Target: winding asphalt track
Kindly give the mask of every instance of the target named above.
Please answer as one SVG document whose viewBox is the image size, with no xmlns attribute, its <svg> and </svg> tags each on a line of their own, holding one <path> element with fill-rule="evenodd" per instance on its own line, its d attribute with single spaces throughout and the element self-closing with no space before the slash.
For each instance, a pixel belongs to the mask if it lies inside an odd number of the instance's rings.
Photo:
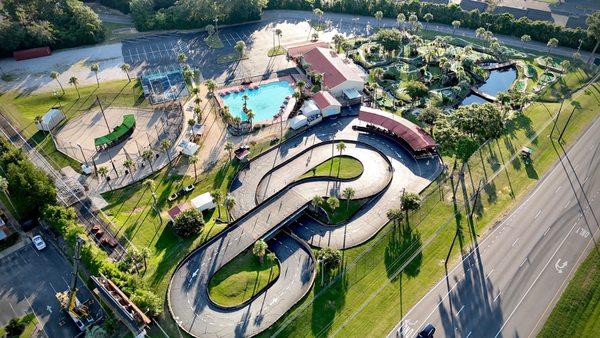
<svg viewBox="0 0 600 338">
<path fill-rule="evenodd" d="M 599 215 L 600 205 L 600 145 L 598 136 L 600 132 L 599 118 L 566 154 L 558 144 L 556 149 L 561 158 L 557 164 L 541 181 L 527 199 L 464 256 L 458 266 L 449 270 L 447 277 L 439 282 L 423 299 L 408 312 L 390 333 L 388 337 L 414 337 L 426 323 L 432 323 L 436 328 L 435 337 L 532 337 L 537 334 L 579 264 L 591 250 L 599 250 L 597 240 L 600 233 Z"/>
<path fill-rule="evenodd" d="M 418 192 L 427 186 L 440 172 L 441 166 L 437 159 L 416 160 L 396 143 L 381 137 L 353 131 L 352 125 L 359 123 L 356 119 L 341 119 L 316 127 L 253 160 L 234 180 L 230 189 L 237 202 L 231 213 L 238 218 L 228 229 L 190 254 L 175 271 L 169 287 L 168 298 L 171 313 L 181 328 L 193 336 L 252 336 L 268 328 L 308 292 L 315 277 L 315 261 L 308 249 L 290 237 L 278 236 L 273 247 L 282 267 L 278 281 L 259 296 L 240 308 L 223 309 L 215 305 L 207 296 L 207 287 L 213 274 L 257 240 L 272 235 L 283 225 L 301 215 L 315 194 L 326 196 L 338 195 L 348 185 L 357 191 L 355 198 L 375 197 L 371 202 L 349 222 L 341 227 L 324 226 L 315 222 L 296 229 L 300 237 L 317 246 L 350 247 L 365 242 L 387 223 L 385 214 L 390 207 L 398 207 L 402 189 Z M 342 153 L 360 160 L 363 165 L 363 174 L 354 179 L 342 182 L 325 178 L 296 181 L 301 175 L 316 165 L 338 154 L 334 146 L 343 139 L 348 148 Z"/>
</svg>

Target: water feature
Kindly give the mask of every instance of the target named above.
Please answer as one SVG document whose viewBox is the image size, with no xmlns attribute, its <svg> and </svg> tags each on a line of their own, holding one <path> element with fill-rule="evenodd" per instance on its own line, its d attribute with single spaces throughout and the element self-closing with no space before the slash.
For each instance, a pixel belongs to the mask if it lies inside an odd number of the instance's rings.
<svg viewBox="0 0 600 338">
<path fill-rule="evenodd" d="M 517 77 L 517 71 L 512 67 L 506 69 L 490 71 L 490 75 L 484 84 L 479 87 L 480 90 L 485 93 L 493 96 L 497 96 L 501 92 L 507 91 L 511 86 Z M 474 94 L 469 94 L 459 105 L 467 105 L 475 103 L 483 103 L 487 102 L 487 101 Z"/>
<path fill-rule="evenodd" d="M 247 119 L 243 111 L 243 107 L 244 103 L 243 96 L 248 95 L 247 105 L 255 114 L 254 121 L 260 121 L 270 119 L 278 112 L 286 97 L 292 95 L 294 90 L 290 84 L 286 81 L 278 81 L 260 85 L 257 89 L 246 89 L 239 92 L 233 92 L 222 97 L 223 102 L 229 107 L 230 111 L 233 116 L 239 116 L 243 121 Z"/>
</svg>

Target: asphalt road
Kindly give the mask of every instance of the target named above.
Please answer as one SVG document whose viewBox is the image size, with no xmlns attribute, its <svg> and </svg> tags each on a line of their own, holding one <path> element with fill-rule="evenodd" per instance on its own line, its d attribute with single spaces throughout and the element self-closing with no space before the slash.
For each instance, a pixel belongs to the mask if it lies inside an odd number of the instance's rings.
<svg viewBox="0 0 600 338">
<path fill-rule="evenodd" d="M 0 306 L 0 326 L 7 324 L 10 319 L 28 313 L 34 313 L 43 327 L 41 336 L 45 335 L 51 338 L 75 337 L 81 333 L 72 321 L 68 318 L 63 326 L 58 323 L 66 316 L 61 313 L 59 304 L 55 297 L 55 292 L 67 290 L 71 277 L 72 267 L 50 242 L 46 241 L 48 247 L 42 251 L 38 251 L 30 244 L 0 260 Z M 91 293 L 80 279 L 78 285 L 78 296 L 81 301 L 93 298 Z M 92 311 L 94 318 L 102 317 L 102 313 L 98 306 L 94 304 Z"/>
<path fill-rule="evenodd" d="M 566 154 L 559 145 L 557 150 L 562 156 L 558 164 L 540 181 L 535 189 L 503 222 L 498 225 L 469 252 L 422 300 L 409 311 L 392 331 L 390 337 L 413 337 L 427 323 L 431 323 L 437 328 L 435 337 L 533 337 L 538 333 L 576 268 L 590 250 L 599 250 L 596 245 L 600 227 L 598 216 L 600 209 L 600 119 L 596 121 Z"/>
<path fill-rule="evenodd" d="M 352 125 L 359 123 L 356 119 L 340 119 L 316 127 L 251 161 L 248 167 L 236 176 L 229 191 L 237 201 L 231 213 L 239 218 L 225 231 L 190 254 L 174 272 L 167 295 L 172 315 L 182 329 L 194 336 L 251 336 L 259 333 L 270 326 L 303 297 L 311 287 L 315 274 L 314 259 L 305 255 L 298 256 L 303 246 L 298 241 L 305 240 L 316 246 L 343 247 L 347 248 L 363 243 L 373 236 L 387 223 L 386 212 L 392 206 L 399 207 L 400 192 L 404 187 L 409 191 L 421 191 L 441 171 L 441 165 L 437 159 L 415 160 L 398 145 L 386 139 L 352 130 Z M 259 239 L 269 237 L 284 225 L 297 218 L 315 195 L 328 196 L 338 196 L 347 185 L 355 189 L 357 199 L 384 195 L 343 226 L 327 226 L 317 223 L 311 232 L 302 231 L 299 239 L 289 239 L 286 245 L 298 247 L 291 256 L 279 261 L 285 267 L 276 284 L 266 289 L 265 296 L 254 299 L 242 307 L 233 309 L 220 309 L 207 296 L 207 286 L 213 274 Z M 339 153 L 334 146 L 343 139 L 347 147 L 342 154 L 358 159 L 363 165 L 363 173 L 358 178 L 343 182 L 325 178 L 294 183 L 296 179 L 313 167 Z M 277 244 L 274 250 L 278 253 Z"/>
</svg>

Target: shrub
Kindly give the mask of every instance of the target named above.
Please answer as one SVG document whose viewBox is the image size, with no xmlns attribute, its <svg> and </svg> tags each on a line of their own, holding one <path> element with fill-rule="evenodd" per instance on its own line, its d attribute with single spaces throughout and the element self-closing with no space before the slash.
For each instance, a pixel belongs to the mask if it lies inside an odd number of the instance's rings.
<svg viewBox="0 0 600 338">
<path fill-rule="evenodd" d="M 176 234 L 181 237 L 189 237 L 198 233 L 202 228 L 204 224 L 204 220 L 201 212 L 196 209 L 188 209 L 177 216 L 177 217 L 173 223 L 173 229 Z"/>
<path fill-rule="evenodd" d="M 25 325 L 24 321 L 19 318 L 12 318 L 6 326 L 5 328 L 7 336 L 11 337 L 12 336 L 19 336 L 24 330 L 26 325 Z"/>
<path fill-rule="evenodd" d="M 135 293 L 131 296 L 131 300 L 144 312 L 153 317 L 159 315 L 162 311 L 162 302 L 161 298 L 156 295 L 152 292 L 148 290 L 139 289 L 134 292 Z"/>
</svg>

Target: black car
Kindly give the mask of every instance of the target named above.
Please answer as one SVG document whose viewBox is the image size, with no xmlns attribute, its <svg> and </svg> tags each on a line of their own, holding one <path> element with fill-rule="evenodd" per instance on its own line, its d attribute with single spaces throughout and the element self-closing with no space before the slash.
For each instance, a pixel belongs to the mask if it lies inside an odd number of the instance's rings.
<svg viewBox="0 0 600 338">
<path fill-rule="evenodd" d="M 432 324 L 428 323 L 419 333 L 417 336 L 417 338 L 432 338 L 435 332 L 435 328 Z"/>
</svg>

